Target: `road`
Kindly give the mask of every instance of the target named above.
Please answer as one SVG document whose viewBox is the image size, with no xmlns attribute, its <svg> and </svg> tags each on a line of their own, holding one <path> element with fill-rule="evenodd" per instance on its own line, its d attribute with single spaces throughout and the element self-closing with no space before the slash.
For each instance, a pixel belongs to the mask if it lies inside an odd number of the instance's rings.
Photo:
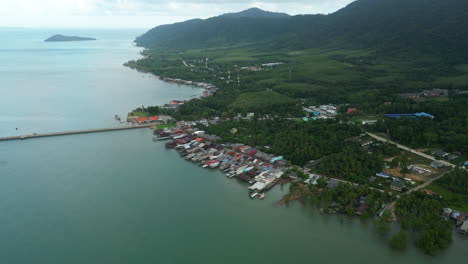
<svg viewBox="0 0 468 264">
<path fill-rule="evenodd" d="M 399 148 L 415 154 L 431 160 L 434 161 L 438 161 L 442 163 L 447 166 L 454 168 L 457 166 L 453 164 L 446 161 L 441 160 L 437 160 L 436 158 L 432 156 L 418 151 L 414 149 L 412 149 L 403 145 L 399 144 L 387 139 L 368 132 L 366 132 L 366 134 L 375 139 L 380 141 L 390 143 L 395 145 Z"/>
<path fill-rule="evenodd" d="M 434 157 L 430 155 L 420 152 L 416 150 L 397 143 L 387 139 L 368 132 L 366 132 L 366 134 L 375 139 L 384 142 L 390 143 L 395 145 L 399 148 L 423 157 L 433 161 L 438 161 L 442 163 L 447 166 L 454 168 L 458 166 L 453 164 L 446 161 L 440 160 L 438 160 Z M 439 179 L 449 172 L 450 171 L 447 171 L 425 182 L 424 183 L 413 188 L 402 194 L 409 194 L 416 191 L 420 190 L 428 186 L 435 181 Z M 400 195 L 400 196 L 386 206 L 383 210 L 384 211 L 388 210 L 390 208 L 394 208 L 394 206 L 397 201 L 402 195 Z"/>
<path fill-rule="evenodd" d="M 92 129 L 87 130 L 67 131 L 63 132 L 47 133 L 38 133 L 26 135 L 7 137 L 2 137 L 1 136 L 0 141 L 21 140 L 28 139 L 45 137 L 60 136 L 68 135 L 81 134 L 94 133 L 103 132 L 114 131 L 125 130 L 143 128 L 148 128 L 155 125 L 156 124 L 146 124 L 144 125 L 129 126 L 119 127 L 110 128 Z"/>
</svg>

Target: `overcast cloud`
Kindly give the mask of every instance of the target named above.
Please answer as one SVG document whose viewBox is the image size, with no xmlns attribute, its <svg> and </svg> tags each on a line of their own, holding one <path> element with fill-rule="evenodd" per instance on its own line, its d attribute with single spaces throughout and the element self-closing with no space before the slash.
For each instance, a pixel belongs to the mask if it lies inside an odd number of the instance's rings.
<svg viewBox="0 0 468 264">
<path fill-rule="evenodd" d="M 252 7 L 258 7 L 270 11 L 285 12 L 292 15 L 301 14 L 331 13 L 349 4 L 352 0 L 265 0 L 261 1 L 243 0 L 135 0 L 0 0 L 0 26 L 15 27 L 92 27 L 101 28 L 114 27 L 118 28 L 127 27 L 147 28 L 162 24 L 172 23 L 194 18 L 206 18 L 224 13 L 240 11 Z"/>
</svg>

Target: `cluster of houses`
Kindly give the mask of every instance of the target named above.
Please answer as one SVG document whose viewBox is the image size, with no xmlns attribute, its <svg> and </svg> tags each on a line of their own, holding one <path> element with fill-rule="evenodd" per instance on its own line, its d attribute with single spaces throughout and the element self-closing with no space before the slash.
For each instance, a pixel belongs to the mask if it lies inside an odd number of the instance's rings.
<svg viewBox="0 0 468 264">
<path fill-rule="evenodd" d="M 456 226 L 458 231 L 463 234 L 468 235 L 468 213 L 464 213 L 456 210 L 453 210 L 449 208 L 444 208 L 443 215 L 446 219 L 450 218 L 456 221 Z"/>
<path fill-rule="evenodd" d="M 441 150 L 434 150 L 430 152 L 432 153 L 431 154 L 440 159 L 444 159 L 448 161 L 452 161 L 458 158 L 461 154 L 461 152 L 457 151 L 452 152 L 454 153 L 448 153 Z"/>
<path fill-rule="evenodd" d="M 333 105 L 322 105 L 320 106 L 314 106 L 304 107 L 303 110 L 307 113 L 308 117 L 306 118 L 310 118 L 314 120 L 321 119 L 334 119 L 338 113 L 337 114 L 338 107 Z"/>
<path fill-rule="evenodd" d="M 422 92 L 414 93 L 406 93 L 400 94 L 400 97 L 414 100 L 416 102 L 422 102 L 426 100 L 428 98 L 440 97 L 444 97 L 448 96 L 448 90 L 444 89 L 433 89 L 431 90 L 423 90 Z"/>
<path fill-rule="evenodd" d="M 162 80 L 166 81 L 166 82 L 179 84 L 193 86 L 205 89 L 202 95 L 202 97 L 207 97 L 211 96 L 217 91 L 217 87 L 215 85 L 208 83 L 201 82 L 197 82 L 179 79 L 169 78 L 163 78 Z"/>
<path fill-rule="evenodd" d="M 145 117 L 141 117 L 137 115 L 132 115 L 132 113 L 129 113 L 127 117 L 127 121 L 128 123 L 133 125 L 138 124 L 138 125 L 164 123 L 168 123 L 172 121 L 174 119 L 170 116 L 164 115 Z"/>
<path fill-rule="evenodd" d="M 432 170 L 424 167 L 422 166 L 414 165 L 410 165 L 409 168 L 412 172 L 419 174 L 427 174 L 432 172 Z"/>
<path fill-rule="evenodd" d="M 264 68 L 269 68 L 284 64 L 283 62 L 276 62 L 272 63 L 268 63 L 262 64 L 259 66 L 248 66 L 239 68 L 242 70 L 245 70 L 255 72 L 262 71 L 266 69 Z"/>
<path fill-rule="evenodd" d="M 385 179 L 385 182 L 389 184 L 391 190 L 400 192 L 404 190 L 406 188 L 406 184 L 415 185 L 416 183 L 415 181 L 409 178 L 404 178 L 402 179 L 385 172 L 381 172 L 374 175 L 376 176 Z"/>
<path fill-rule="evenodd" d="M 361 136 L 356 136 L 345 139 L 345 141 L 349 141 L 357 143 L 361 145 L 361 147 L 366 147 L 370 145 L 375 142 L 373 140 L 367 137 L 363 137 L 363 135 L 359 135 Z"/>
<path fill-rule="evenodd" d="M 160 138 L 170 138 L 173 140 L 165 144 L 167 148 L 174 148 L 186 159 L 197 163 L 204 168 L 219 168 L 230 178 L 236 178 L 241 181 L 249 183 L 250 198 L 262 198 L 266 196 L 263 192 L 268 190 L 273 187 L 285 172 L 287 162 L 280 156 L 265 153 L 244 144 L 219 144 L 215 143 L 220 137 L 206 134 L 204 131 L 198 131 L 190 124 L 178 128 L 168 128 L 161 130 L 155 130 L 155 134 Z"/>
</svg>

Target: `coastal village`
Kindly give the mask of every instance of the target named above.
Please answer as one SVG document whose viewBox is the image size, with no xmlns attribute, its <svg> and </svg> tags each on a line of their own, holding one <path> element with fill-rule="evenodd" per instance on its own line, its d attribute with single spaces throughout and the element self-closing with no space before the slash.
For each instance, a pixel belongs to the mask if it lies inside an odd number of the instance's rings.
<svg viewBox="0 0 468 264">
<path fill-rule="evenodd" d="M 248 188 L 250 198 L 264 199 L 266 191 L 270 189 L 279 181 L 286 170 L 287 161 L 280 156 L 276 156 L 262 152 L 249 146 L 242 144 L 218 144 L 214 142 L 220 137 L 206 134 L 204 131 L 198 130 L 194 127 L 195 122 L 182 122 L 179 127 L 155 130 L 155 140 L 162 140 L 169 139 L 173 140 L 165 144 L 166 148 L 175 148 L 182 157 L 198 164 L 202 167 L 211 169 L 218 168 L 224 172 L 227 178 L 235 178 L 251 185 Z"/>
<path fill-rule="evenodd" d="M 221 170 L 226 177 L 236 179 L 246 185 L 246 192 L 251 199 L 265 199 L 267 192 L 279 182 L 290 182 L 307 189 L 311 186 L 323 185 L 326 189 L 335 189 L 341 184 L 347 184 L 358 188 L 359 184 L 319 174 L 313 169 L 320 164 L 320 159 L 310 161 L 303 167 L 293 166 L 282 156 L 278 156 L 261 151 L 259 147 L 236 143 L 220 143 L 220 137 L 208 134 L 203 130 L 203 126 L 215 125 L 224 121 L 217 117 L 195 121 L 177 121 L 166 115 L 150 116 L 130 115 L 126 119 L 133 124 L 155 124 L 153 141 L 170 140 L 164 145 L 170 149 L 174 149 L 185 159 L 195 163 L 204 168 Z M 395 157 L 390 157 L 385 160 L 386 164 L 385 169 L 369 179 L 368 186 L 385 194 L 385 199 L 380 201 L 380 208 L 377 213 L 380 217 L 387 210 L 391 211 L 391 219 L 396 220 L 394 203 L 400 198 L 403 193 L 421 189 L 427 195 L 436 197 L 439 195 L 429 189 L 420 187 L 448 171 L 445 163 L 437 160 L 419 159 L 403 166 L 392 166 L 392 160 L 400 158 L 401 153 Z M 302 107 L 306 115 L 301 119 L 306 122 L 318 120 L 335 119 L 341 114 L 340 106 L 331 104 L 316 106 Z M 456 222 L 456 229 L 463 234 L 468 234 L 468 214 L 445 207 L 443 216 Z M 357 144 L 371 154 L 377 148 L 386 143 L 378 141 L 364 134 L 344 140 Z M 211 97 L 217 90 L 216 86 L 208 83 L 187 81 L 182 79 L 162 78 L 167 82 L 204 88 L 201 98 Z M 422 112 L 411 114 L 387 114 L 382 117 L 392 119 L 411 118 L 415 119 L 424 118 L 434 119 L 433 115 Z M 433 150 L 430 154 L 448 162 L 458 158 L 461 153 L 448 153 L 441 150 Z M 353 209 L 354 214 L 358 216 L 363 215 L 369 206 L 366 201 L 366 197 L 361 197 L 359 203 Z M 187 102 L 180 100 L 172 100 L 160 108 L 165 109 L 176 110 Z M 424 97 L 446 96 L 445 91 L 436 89 L 419 94 Z M 339 204 L 332 202 L 325 210 L 321 208 L 321 212 L 334 214 L 340 212 Z M 259 117 L 252 113 L 247 113 L 245 117 L 239 113 L 233 120 L 251 120 L 255 118 L 268 118 L 268 116 Z M 347 107 L 343 113 L 347 115 L 359 113 L 359 109 Z M 361 121 L 363 125 L 371 126 L 376 124 L 377 120 L 370 119 Z M 242 70 L 259 71 L 263 68 L 244 68 Z M 234 135 L 238 132 L 238 128 L 232 128 L 229 132 Z M 277 64 L 268 64 L 261 67 L 272 67 Z M 139 110 L 144 111 L 144 105 Z M 404 156 L 410 154 L 405 151 Z"/>
</svg>

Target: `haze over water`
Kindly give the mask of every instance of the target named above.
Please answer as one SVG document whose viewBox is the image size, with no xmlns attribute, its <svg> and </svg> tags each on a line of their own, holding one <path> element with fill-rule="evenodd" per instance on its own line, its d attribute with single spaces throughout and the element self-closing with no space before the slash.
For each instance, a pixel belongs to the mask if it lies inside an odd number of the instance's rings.
<svg viewBox="0 0 468 264">
<path fill-rule="evenodd" d="M 315 210 L 297 203 L 277 208 L 272 205 L 288 190 L 277 185 L 264 200 L 250 200 L 247 195 L 247 186 L 234 179 L 226 178 L 220 171 L 203 169 L 183 159 L 173 150 L 166 150 L 162 142 L 152 143 L 150 129 L 4 142 L 0 142 L 0 263 L 16 264 L 87 263 L 93 264 L 156 263 L 406 263 L 462 263 L 468 259 L 468 239 L 454 233 L 454 243 L 444 254 L 434 258 L 425 256 L 413 248 L 404 253 L 395 252 L 389 249 L 387 242 L 376 234 L 371 223 L 363 224 L 358 218 L 347 219 L 341 224 L 339 216 L 322 216 Z M 1 29 L 0 58 L 0 136 L 15 135 L 17 126 L 20 132 L 42 132 L 104 127 L 120 125 L 113 120 L 113 114 L 124 115 L 129 110 L 142 105 L 161 104 L 173 99 L 187 99 L 200 93 L 199 89 L 168 84 L 121 66 L 127 60 L 136 58 L 139 49 L 132 47 L 131 41 L 144 31 L 85 31 Z M 57 33 L 94 37 L 100 40 L 95 42 L 43 43 L 42 39 Z"/>
<path fill-rule="evenodd" d="M 38 132 L 54 132 L 79 129 L 112 127 L 119 125 L 114 119 L 115 114 L 126 117 L 127 112 L 143 105 L 163 104 L 178 98 L 188 98 L 202 93 L 201 89 L 184 87 L 162 82 L 152 75 L 139 73 L 121 65 L 129 60 L 138 58 L 141 50 L 132 45 L 133 39 L 145 30 L 75 30 L 53 29 L 42 30 L 20 29 L 0 29 L 0 89 L 1 93 L 0 104 L 0 137 Z M 70 42 L 44 42 L 43 40 L 57 33 L 72 35 L 96 37 L 98 41 Z"/>
</svg>

